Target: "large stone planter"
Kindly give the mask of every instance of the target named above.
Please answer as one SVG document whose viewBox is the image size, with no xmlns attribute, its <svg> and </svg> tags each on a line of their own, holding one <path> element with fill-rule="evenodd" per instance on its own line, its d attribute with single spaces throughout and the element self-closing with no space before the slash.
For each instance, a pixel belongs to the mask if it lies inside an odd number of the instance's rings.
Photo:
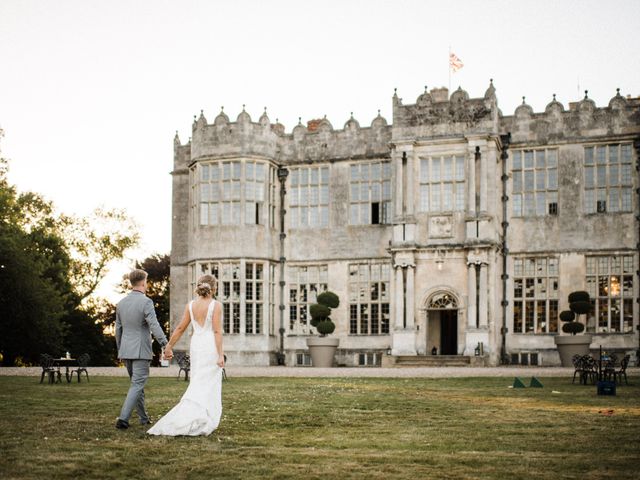
<svg viewBox="0 0 640 480">
<path fill-rule="evenodd" d="M 592 335 L 588 334 L 582 335 L 565 335 L 563 336 L 559 335 L 553 338 L 557 346 L 561 361 L 561 365 L 564 367 L 573 367 L 572 357 L 577 354 L 581 355 L 585 355 L 589 354 L 589 348 L 592 341 Z"/>
<path fill-rule="evenodd" d="M 324 368 L 333 367 L 335 351 L 336 351 L 339 344 L 339 339 L 327 337 L 311 337 L 306 340 L 310 353 L 313 367 L 317 367 Z"/>
</svg>

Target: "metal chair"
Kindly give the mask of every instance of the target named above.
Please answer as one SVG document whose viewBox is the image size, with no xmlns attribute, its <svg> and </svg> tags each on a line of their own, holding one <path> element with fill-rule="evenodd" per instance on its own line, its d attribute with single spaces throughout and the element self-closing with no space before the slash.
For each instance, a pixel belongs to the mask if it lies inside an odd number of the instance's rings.
<svg viewBox="0 0 640 480">
<path fill-rule="evenodd" d="M 603 375 L 603 379 L 607 381 L 615 381 L 616 371 L 615 367 L 617 362 L 617 356 L 614 354 L 610 354 L 605 357 L 603 356 L 602 360 L 603 372 L 602 370 Z"/>
<path fill-rule="evenodd" d="M 592 384 L 595 384 L 598 378 L 598 366 L 596 360 L 590 355 L 584 355 L 581 359 L 582 370 L 581 377 L 581 382 L 585 385 L 587 384 L 587 380 L 590 380 Z"/>
<path fill-rule="evenodd" d="M 582 360 L 582 356 L 578 354 L 574 354 L 572 358 L 572 362 L 574 366 L 574 373 L 572 381 L 572 383 L 576 383 L 575 382 L 576 375 L 578 375 L 579 381 L 582 382 L 582 375 L 584 370 L 583 367 Z"/>
<path fill-rule="evenodd" d="M 45 354 L 40 354 L 40 365 L 42 368 L 42 372 L 40 382 L 42 385 L 45 375 L 48 377 L 48 383 L 52 384 L 56 382 L 56 375 L 57 377 L 57 383 L 61 383 L 61 373 L 59 367 L 55 367 L 54 359 L 51 355 Z"/>
<path fill-rule="evenodd" d="M 74 372 L 77 373 L 78 381 L 79 383 L 81 378 L 81 373 L 84 372 L 86 376 L 88 383 L 89 381 L 89 377 L 87 368 L 90 360 L 90 355 L 87 353 L 83 353 L 78 359 L 78 368 L 70 370 L 70 375 L 69 382 L 73 378 Z"/>
<path fill-rule="evenodd" d="M 616 384 L 621 383 L 623 376 L 626 384 L 628 386 L 628 381 L 627 377 L 626 372 L 630 359 L 630 355 L 625 355 L 622 361 L 621 360 L 621 365 L 619 370 L 614 370 L 614 381 Z"/>
<path fill-rule="evenodd" d="M 177 379 L 179 380 L 182 371 L 186 372 L 185 373 L 185 381 L 189 381 L 190 363 L 190 357 L 187 353 L 182 352 L 176 353 L 175 357 L 177 362 L 179 366 L 179 370 Z"/>
</svg>

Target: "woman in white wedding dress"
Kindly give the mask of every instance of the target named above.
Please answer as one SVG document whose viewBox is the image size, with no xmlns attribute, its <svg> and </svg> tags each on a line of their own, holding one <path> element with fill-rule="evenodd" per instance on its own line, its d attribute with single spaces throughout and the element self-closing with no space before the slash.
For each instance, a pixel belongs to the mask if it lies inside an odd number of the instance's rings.
<svg viewBox="0 0 640 480">
<path fill-rule="evenodd" d="M 186 435 L 193 436 L 210 434 L 218 427 L 222 411 L 221 387 L 224 358 L 222 343 L 222 316 L 220 303 L 212 299 L 218 281 L 211 275 L 204 275 L 198 279 L 196 290 L 198 297 L 187 305 L 181 322 L 175 330 L 164 350 L 165 359 L 173 357 L 172 348 L 190 324 L 192 325 L 192 334 L 190 346 L 191 374 L 190 384 L 178 404 L 159 420 L 147 433 L 153 435 L 164 435 L 171 436 Z"/>
</svg>

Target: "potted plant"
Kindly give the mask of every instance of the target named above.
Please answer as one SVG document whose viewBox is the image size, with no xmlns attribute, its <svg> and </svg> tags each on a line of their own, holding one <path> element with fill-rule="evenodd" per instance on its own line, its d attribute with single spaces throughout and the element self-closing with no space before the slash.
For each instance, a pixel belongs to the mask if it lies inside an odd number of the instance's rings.
<svg viewBox="0 0 640 480">
<path fill-rule="evenodd" d="M 582 335 L 575 335 L 584 331 L 585 325 L 579 321 L 579 315 L 588 314 L 591 309 L 590 297 L 588 292 L 582 291 L 571 292 L 568 298 L 570 310 L 561 311 L 559 318 L 563 322 L 562 331 L 570 335 L 557 335 L 554 339 L 558 349 L 562 366 L 567 367 L 573 366 L 573 355 L 587 355 L 592 339 L 592 335 L 588 334 Z"/>
<path fill-rule="evenodd" d="M 335 330 L 335 325 L 331 319 L 331 310 L 338 307 L 340 303 L 339 298 L 334 292 L 326 291 L 318 295 L 317 299 L 317 303 L 311 305 L 309 310 L 311 317 L 311 325 L 316 328 L 320 336 L 307 339 L 307 345 L 309 348 L 313 367 L 332 367 L 335 353 L 339 344 L 339 339 L 326 337 Z"/>
</svg>

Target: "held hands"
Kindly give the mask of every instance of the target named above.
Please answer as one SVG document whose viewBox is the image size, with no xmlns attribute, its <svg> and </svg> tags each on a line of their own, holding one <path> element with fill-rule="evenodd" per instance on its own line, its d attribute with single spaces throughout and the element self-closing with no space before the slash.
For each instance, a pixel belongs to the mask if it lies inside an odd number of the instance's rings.
<svg viewBox="0 0 640 480">
<path fill-rule="evenodd" d="M 225 364 L 224 356 L 219 356 L 217 362 L 216 362 L 218 367 L 219 366 L 220 368 L 224 368 Z"/>
<path fill-rule="evenodd" d="M 162 357 L 166 360 L 171 360 L 173 357 L 173 352 L 171 346 L 166 345 L 163 350 Z"/>
</svg>

